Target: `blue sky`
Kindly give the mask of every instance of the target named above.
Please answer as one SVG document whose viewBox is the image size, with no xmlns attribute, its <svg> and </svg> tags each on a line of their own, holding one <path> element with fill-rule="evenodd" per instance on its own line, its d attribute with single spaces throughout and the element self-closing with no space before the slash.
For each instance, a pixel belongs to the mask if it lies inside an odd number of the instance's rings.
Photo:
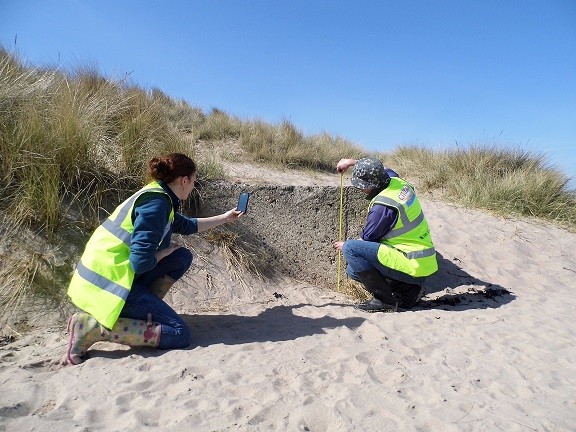
<svg viewBox="0 0 576 432">
<path fill-rule="evenodd" d="M 95 67 L 103 76 L 118 79 L 128 76 L 131 82 L 145 88 L 159 88 L 167 94 L 208 111 L 214 107 L 244 119 L 258 118 L 274 124 L 286 119 L 307 135 L 324 132 L 343 137 L 370 150 L 386 151 L 399 145 L 416 144 L 434 148 L 489 144 L 546 153 L 548 160 L 571 177 L 576 177 L 576 0 L 442 0 L 318 1 L 310 0 L 144 1 L 1 0 L 0 5 L 0 43 L 30 65 L 73 69 L 81 65 Z"/>
</svg>

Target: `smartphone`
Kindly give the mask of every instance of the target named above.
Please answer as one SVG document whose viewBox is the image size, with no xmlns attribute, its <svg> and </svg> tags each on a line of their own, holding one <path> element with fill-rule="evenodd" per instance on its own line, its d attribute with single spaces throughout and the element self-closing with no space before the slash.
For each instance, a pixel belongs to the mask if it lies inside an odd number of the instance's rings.
<svg viewBox="0 0 576 432">
<path fill-rule="evenodd" d="M 248 205 L 250 194 L 247 192 L 243 192 L 239 195 L 237 207 L 236 209 L 246 214 L 248 211 Z"/>
</svg>

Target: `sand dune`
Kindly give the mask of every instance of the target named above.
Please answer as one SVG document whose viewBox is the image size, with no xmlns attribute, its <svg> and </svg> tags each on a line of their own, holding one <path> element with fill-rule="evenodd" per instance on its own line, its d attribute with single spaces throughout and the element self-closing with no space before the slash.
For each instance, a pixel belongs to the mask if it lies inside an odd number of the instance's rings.
<svg viewBox="0 0 576 432">
<path fill-rule="evenodd" d="M 247 276 L 243 281 L 228 279 L 222 262 L 197 260 L 194 269 L 177 285 L 171 301 L 192 326 L 193 342 L 189 349 L 168 351 L 133 349 L 108 343 L 97 344 L 85 364 L 59 368 L 53 363 L 61 357 L 66 343 L 64 324 L 42 331 L 38 329 L 0 348 L 0 431 L 159 431 L 234 431 L 576 431 L 576 325 L 573 317 L 576 306 L 576 234 L 535 222 L 501 218 L 435 201 L 422 200 L 440 256 L 440 271 L 428 281 L 426 296 L 418 308 L 394 314 L 367 314 L 352 308 L 353 301 L 327 287 L 316 287 L 288 278 L 272 282 Z M 207 267 L 220 267 L 219 280 L 207 281 Z"/>
</svg>

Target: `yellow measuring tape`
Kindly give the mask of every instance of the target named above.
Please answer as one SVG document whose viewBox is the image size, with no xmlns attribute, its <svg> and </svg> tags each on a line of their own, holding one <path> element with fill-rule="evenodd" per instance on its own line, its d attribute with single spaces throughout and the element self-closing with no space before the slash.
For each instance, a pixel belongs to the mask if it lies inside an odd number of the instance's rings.
<svg viewBox="0 0 576 432">
<path fill-rule="evenodd" d="M 343 213 L 343 173 L 342 171 L 340 181 L 340 197 L 339 220 L 339 242 L 342 241 L 342 235 Z M 338 258 L 337 281 L 337 291 L 340 292 L 341 266 L 341 259 L 342 253 L 339 249 L 338 254 Z"/>
</svg>

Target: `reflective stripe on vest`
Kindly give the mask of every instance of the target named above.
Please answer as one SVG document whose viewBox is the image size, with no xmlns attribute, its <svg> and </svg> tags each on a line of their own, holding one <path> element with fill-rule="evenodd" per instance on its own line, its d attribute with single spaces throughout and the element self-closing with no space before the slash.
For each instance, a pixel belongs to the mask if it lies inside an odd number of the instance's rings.
<svg viewBox="0 0 576 432">
<path fill-rule="evenodd" d="M 436 254 L 435 248 L 429 248 L 422 250 L 413 252 L 405 253 L 405 256 L 410 259 L 415 259 L 433 256 Z"/>
<path fill-rule="evenodd" d="M 111 281 L 84 266 L 81 261 L 77 265 L 76 270 L 80 276 L 87 281 L 100 288 L 125 300 L 128 296 L 129 292 L 126 288 Z"/>
<path fill-rule="evenodd" d="M 374 200 L 373 203 L 386 205 L 386 206 L 395 208 L 398 212 L 398 215 L 402 223 L 402 227 L 394 228 L 386 234 L 386 239 L 391 239 L 407 233 L 412 230 L 419 226 L 424 219 L 424 215 L 421 211 L 414 221 L 410 221 L 406 213 L 404 206 L 398 204 L 398 202 L 391 199 L 387 197 L 378 195 Z"/>
<path fill-rule="evenodd" d="M 101 226 L 124 243 L 130 246 L 132 233 L 122 227 L 121 224 L 125 221 L 128 214 L 130 214 L 134 203 L 139 196 L 143 193 L 152 192 L 166 193 L 161 187 L 159 188 L 143 189 L 138 193 L 132 196 L 120 207 L 118 212 L 116 211 L 108 218 L 103 222 Z M 170 228 L 169 222 L 164 230 L 162 240 Z M 118 213 L 113 221 L 111 218 L 116 212 Z"/>
<path fill-rule="evenodd" d="M 129 260 L 131 239 L 133 230 L 132 215 L 135 202 L 144 193 L 157 193 L 166 195 L 172 203 L 170 196 L 157 182 L 152 182 L 134 194 L 118 206 L 114 211 L 95 231 L 87 243 L 85 250 L 73 274 L 68 290 L 68 294 L 72 302 L 78 307 L 93 316 L 100 324 L 109 329 L 113 327 L 125 303 L 132 285 L 135 275 Z M 174 218 L 174 210 L 172 206 L 159 246 L 169 231 Z"/>
</svg>

